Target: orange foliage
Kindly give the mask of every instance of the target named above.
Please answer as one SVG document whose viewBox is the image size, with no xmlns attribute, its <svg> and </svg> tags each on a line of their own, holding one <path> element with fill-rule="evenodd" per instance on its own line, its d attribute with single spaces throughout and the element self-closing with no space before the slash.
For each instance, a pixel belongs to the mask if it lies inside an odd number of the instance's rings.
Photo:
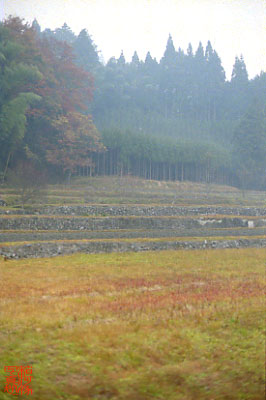
<svg viewBox="0 0 266 400">
<path fill-rule="evenodd" d="M 64 171 L 69 171 L 73 172 L 77 166 L 92 166 L 91 153 L 96 152 L 103 151 L 104 149 L 99 140 L 99 135 L 97 130 L 90 117 L 77 112 L 69 112 L 68 114 L 53 121 L 53 126 L 59 133 L 56 143 L 48 148 L 47 153 L 47 160 L 53 164 L 62 166 Z"/>
</svg>

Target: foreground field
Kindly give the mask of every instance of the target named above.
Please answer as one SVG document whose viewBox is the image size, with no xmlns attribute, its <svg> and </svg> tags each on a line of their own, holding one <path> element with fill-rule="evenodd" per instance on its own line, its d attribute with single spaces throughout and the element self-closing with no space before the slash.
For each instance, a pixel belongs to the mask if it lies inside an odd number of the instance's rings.
<svg viewBox="0 0 266 400">
<path fill-rule="evenodd" d="M 32 365 L 33 371 L 32 387 L 34 395 L 25 397 L 39 400 L 64 399 L 72 400 L 87 399 L 146 400 L 150 399 L 173 400 L 264 399 L 264 279 L 265 249 L 243 249 L 239 250 L 181 251 L 66 256 L 49 259 L 0 261 L 0 344 L 0 399 L 10 399 L 12 395 L 4 393 L 5 379 L 4 366 L 18 365 Z"/>
</svg>

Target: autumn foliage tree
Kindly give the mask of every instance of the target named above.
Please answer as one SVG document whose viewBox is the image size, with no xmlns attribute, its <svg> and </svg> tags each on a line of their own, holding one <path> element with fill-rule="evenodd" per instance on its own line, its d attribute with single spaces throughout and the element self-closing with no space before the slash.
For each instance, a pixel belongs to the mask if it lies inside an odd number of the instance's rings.
<svg viewBox="0 0 266 400">
<path fill-rule="evenodd" d="M 65 42 L 59 41 L 52 37 L 41 37 L 34 27 L 30 27 L 18 18 L 9 18 L 0 29 L 0 61 L 6 68 L 2 69 L 2 79 L 6 92 L 0 105 L 1 142 L 18 157 L 24 159 L 30 158 L 40 165 L 55 165 L 63 172 L 72 172 L 78 165 L 92 165 L 90 153 L 103 150 L 98 132 L 88 112 L 88 102 L 92 100 L 93 92 L 93 80 L 91 75 L 75 64 L 74 55 L 71 46 Z"/>
<path fill-rule="evenodd" d="M 92 154 L 104 150 L 104 146 L 100 142 L 98 133 L 90 117 L 77 112 L 69 112 L 67 115 L 59 117 L 58 119 L 53 121 L 53 127 L 59 132 L 54 143 L 47 143 L 47 151 L 46 155 L 47 159 L 51 164 L 60 166 L 69 176 L 79 167 L 83 167 L 85 166 L 91 168 L 93 165 L 92 158 Z"/>
<path fill-rule="evenodd" d="M 48 163 L 58 167 L 69 176 L 77 167 L 86 165 L 91 167 L 92 165 L 90 154 L 96 151 L 101 151 L 103 147 L 100 142 L 99 134 L 94 124 L 90 115 L 86 112 L 87 108 L 87 103 L 92 100 L 93 90 L 93 81 L 89 73 L 85 71 L 74 63 L 74 56 L 71 47 L 65 42 L 58 41 L 52 37 L 49 39 L 45 38 L 38 43 L 45 63 L 45 67 L 43 72 L 45 77 L 36 88 L 38 94 L 42 97 L 42 101 L 31 113 L 30 119 L 32 124 L 31 140 L 37 129 L 40 133 L 36 145 L 36 150 L 42 149 L 42 155 Z"/>
</svg>

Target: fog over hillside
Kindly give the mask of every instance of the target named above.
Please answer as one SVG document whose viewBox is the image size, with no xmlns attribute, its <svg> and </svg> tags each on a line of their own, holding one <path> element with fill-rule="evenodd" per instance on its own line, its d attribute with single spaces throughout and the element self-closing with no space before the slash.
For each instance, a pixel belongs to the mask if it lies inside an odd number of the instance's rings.
<svg viewBox="0 0 266 400">
<path fill-rule="evenodd" d="M 1 77 L 5 82 L 1 106 L 2 126 L 1 167 L 4 179 L 9 168 L 14 168 L 20 163 L 36 163 L 50 175 L 119 175 L 130 174 L 148 179 L 165 180 L 184 180 L 227 184 L 245 188 L 265 189 L 266 179 L 266 126 L 265 122 L 266 86 L 266 73 L 262 72 L 250 80 L 243 54 L 235 57 L 231 78 L 226 79 L 222 60 L 210 40 L 204 47 L 201 41 L 194 48 L 190 42 L 186 48 L 177 47 L 170 33 L 161 60 L 155 60 L 148 51 L 143 62 L 135 51 L 130 61 L 126 61 L 123 50 L 118 58 L 112 57 L 104 64 L 101 59 L 99 51 L 86 28 L 75 34 L 66 23 L 53 30 L 47 28 L 43 30 L 35 19 L 30 27 L 19 19 L 10 17 L 1 26 L 1 45 L 4 64 Z M 15 111 L 16 118 L 12 119 Z"/>
</svg>

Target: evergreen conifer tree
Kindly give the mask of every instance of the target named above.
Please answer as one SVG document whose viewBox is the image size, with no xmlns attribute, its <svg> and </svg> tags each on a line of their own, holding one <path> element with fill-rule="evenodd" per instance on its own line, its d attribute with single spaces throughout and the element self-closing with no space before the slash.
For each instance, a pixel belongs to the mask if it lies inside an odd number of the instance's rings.
<svg viewBox="0 0 266 400">
<path fill-rule="evenodd" d="M 189 57 L 193 57 L 193 50 L 192 45 L 190 42 L 187 49 L 187 54 Z"/>
<path fill-rule="evenodd" d="M 208 41 L 207 44 L 205 51 L 205 58 L 207 61 L 211 61 L 210 60 L 213 54 L 213 49 L 210 41 Z"/>
<path fill-rule="evenodd" d="M 248 83 L 248 75 L 247 70 L 243 56 L 242 54 L 240 57 L 241 58 L 235 57 L 235 61 L 232 72 L 231 79 L 231 83 L 234 85 L 244 85 Z"/>
<path fill-rule="evenodd" d="M 216 51 L 213 49 L 210 41 L 208 41 L 205 52 L 206 68 L 205 90 L 206 98 L 206 116 L 207 120 L 217 120 L 217 114 L 220 109 L 222 96 L 222 92 L 224 88 L 225 80 L 225 72 L 222 66 L 221 61 Z"/>
<path fill-rule="evenodd" d="M 76 37 L 75 35 L 69 26 L 65 23 L 64 23 L 61 28 L 59 28 L 55 29 L 54 34 L 56 39 L 62 41 L 64 41 L 71 44 L 72 43 L 75 41 Z"/>
<path fill-rule="evenodd" d="M 165 51 L 160 63 L 165 69 L 168 69 L 175 66 L 177 58 L 177 54 L 173 43 L 172 36 L 169 34 Z"/>
<path fill-rule="evenodd" d="M 225 100 L 225 104 L 229 112 L 233 118 L 240 119 L 246 111 L 250 105 L 251 99 L 250 92 L 250 88 L 247 71 L 243 56 L 241 54 L 240 58 L 238 57 L 235 58 L 235 62 L 233 68 L 229 89 L 227 93 L 227 97 Z"/>
<path fill-rule="evenodd" d="M 123 52 L 123 51 L 122 49 L 120 56 L 117 61 L 117 65 L 120 66 L 125 66 L 126 62 Z"/>
<path fill-rule="evenodd" d="M 77 58 L 77 62 L 79 66 L 86 70 L 90 72 L 95 72 L 100 65 L 99 57 L 98 54 L 97 49 L 92 40 L 86 29 L 82 29 L 75 41 L 73 45 L 75 54 Z"/>
<path fill-rule="evenodd" d="M 144 63 L 145 71 L 147 71 L 149 70 L 152 75 L 152 71 L 156 72 L 155 71 L 157 70 L 158 64 L 157 60 L 151 56 L 150 52 L 148 51 L 146 55 Z"/>
<path fill-rule="evenodd" d="M 207 74 L 206 67 L 207 63 L 204 52 L 203 46 L 200 41 L 193 60 L 192 78 L 193 80 L 193 94 L 192 92 L 193 102 L 194 114 L 197 119 L 204 120 L 206 119 L 206 86 Z"/>
<path fill-rule="evenodd" d="M 33 21 L 31 27 L 32 25 L 32 27 L 39 36 L 41 32 L 41 28 L 37 20 L 36 21 L 36 17 Z"/>
<path fill-rule="evenodd" d="M 42 37 L 47 38 L 49 38 L 54 37 L 54 33 L 50 28 L 46 28 L 42 33 Z"/>
<path fill-rule="evenodd" d="M 242 186 L 247 187 L 256 185 L 260 189 L 266 189 L 266 124 L 265 109 L 266 103 L 257 100 L 253 102 L 235 130 L 234 139 L 234 143 L 235 157 L 237 161 L 240 174 L 240 177 L 246 181 L 242 182 Z"/>
<path fill-rule="evenodd" d="M 203 46 L 201 41 L 200 41 L 197 49 L 195 54 L 195 58 L 197 61 L 198 62 L 203 62 L 205 57 L 204 56 L 204 51 Z"/>
<path fill-rule="evenodd" d="M 132 57 L 131 64 L 131 66 L 137 67 L 138 68 L 140 64 L 140 62 L 137 52 L 135 51 Z"/>
</svg>

